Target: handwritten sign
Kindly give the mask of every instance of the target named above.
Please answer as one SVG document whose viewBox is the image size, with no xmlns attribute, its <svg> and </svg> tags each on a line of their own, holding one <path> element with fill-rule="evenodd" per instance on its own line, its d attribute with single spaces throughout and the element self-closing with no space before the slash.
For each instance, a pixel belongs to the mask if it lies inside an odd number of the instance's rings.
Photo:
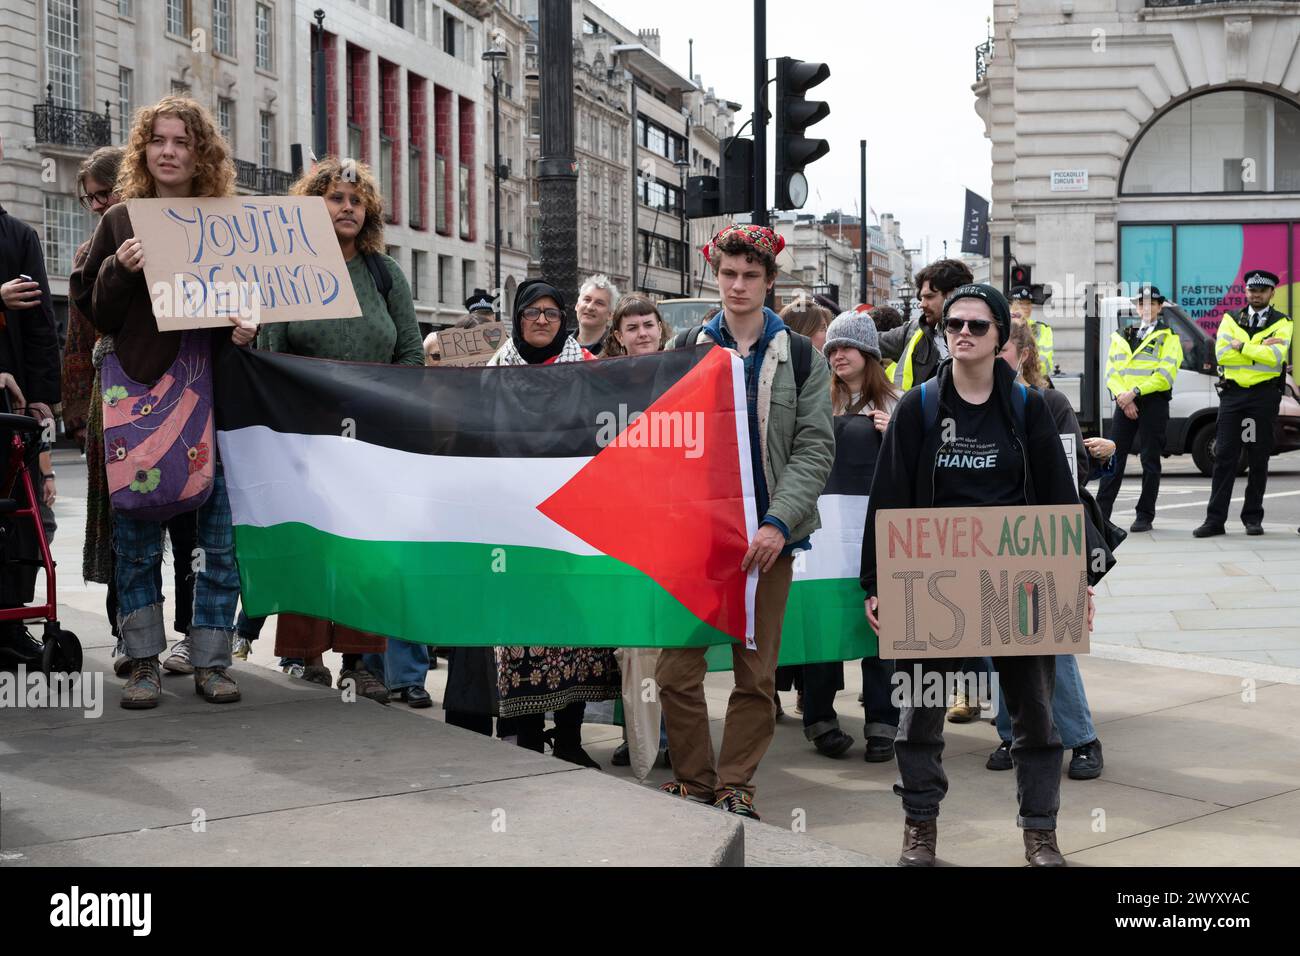
<svg viewBox="0 0 1300 956">
<path fill-rule="evenodd" d="M 438 332 L 438 342 L 441 348 L 441 366 L 484 366 L 500 347 L 507 333 L 504 323 L 492 322 L 468 329 L 450 328 Z"/>
<path fill-rule="evenodd" d="M 1072 654 L 1088 652 L 1086 537 L 1081 505 L 1000 508 L 892 509 L 877 514 L 877 576 L 880 606 L 879 656 L 893 659 Z"/>
<path fill-rule="evenodd" d="M 129 200 L 128 205 L 132 226 L 143 247 L 146 277 L 159 331 L 228 326 L 233 315 L 268 323 L 354 317 L 361 312 L 324 200 L 320 197 L 258 197 Z"/>
</svg>

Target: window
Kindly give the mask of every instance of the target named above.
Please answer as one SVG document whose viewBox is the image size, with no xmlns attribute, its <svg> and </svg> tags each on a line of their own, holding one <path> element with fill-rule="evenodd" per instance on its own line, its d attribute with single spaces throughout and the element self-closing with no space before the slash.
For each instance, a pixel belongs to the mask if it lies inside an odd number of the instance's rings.
<svg viewBox="0 0 1300 956">
<path fill-rule="evenodd" d="M 447 158 L 439 154 L 435 158 L 435 230 L 444 234 L 449 233 L 448 212 L 446 198 L 447 168 Z"/>
<path fill-rule="evenodd" d="M 643 231 L 639 234 L 641 238 L 641 261 L 652 266 L 679 271 L 683 262 L 683 250 L 680 241 L 670 239 Z"/>
<path fill-rule="evenodd" d="M 455 302 L 455 291 L 453 287 L 453 257 L 444 255 L 438 255 L 438 301 L 442 303 Z"/>
<path fill-rule="evenodd" d="M 476 273 L 476 263 L 474 260 L 466 259 L 462 261 L 462 296 L 468 297 L 477 286 Z"/>
<path fill-rule="evenodd" d="M 528 136 L 540 136 L 541 126 L 541 112 L 540 99 L 532 96 L 529 100 L 529 115 Z"/>
<path fill-rule="evenodd" d="M 408 159 L 409 165 L 408 204 L 408 221 L 411 226 L 418 229 L 424 227 L 423 213 L 424 209 L 424 186 L 423 152 L 419 147 L 410 145 Z"/>
<path fill-rule="evenodd" d="M 449 13 L 444 13 L 443 46 L 444 52 L 454 57 L 458 56 L 461 45 L 461 34 L 462 26 L 459 20 Z"/>
<path fill-rule="evenodd" d="M 413 249 L 412 254 L 412 262 L 410 278 L 412 300 L 419 301 L 421 297 L 421 290 L 424 283 L 424 274 L 427 268 L 427 253 Z"/>
<path fill-rule="evenodd" d="M 354 159 L 359 160 L 362 155 L 363 144 L 362 140 L 363 132 L 359 125 L 353 123 L 349 123 L 347 129 L 348 134 L 347 151 L 347 155 Z"/>
<path fill-rule="evenodd" d="M 399 27 L 405 27 L 406 18 L 405 15 L 405 0 L 389 0 L 389 18 L 390 22 Z"/>
<path fill-rule="evenodd" d="M 256 68 L 269 71 L 274 69 L 272 20 L 272 8 L 266 3 L 257 3 L 255 8 Z"/>
<path fill-rule="evenodd" d="M 46 0 L 46 42 L 47 84 L 51 87 L 50 99 L 54 105 L 69 109 L 80 109 L 80 32 L 79 3 L 75 0 Z"/>
<path fill-rule="evenodd" d="M 232 153 L 234 152 L 234 117 L 235 103 L 231 98 L 219 97 L 217 103 L 217 121 L 220 132 L 229 145 Z"/>
<path fill-rule="evenodd" d="M 71 272 L 73 256 L 78 245 L 90 234 L 91 226 L 87 213 L 76 199 L 72 196 L 44 194 L 44 232 L 43 243 L 47 269 L 50 275 L 66 276 Z"/>
<path fill-rule="evenodd" d="M 1300 190 L 1300 108 L 1278 97 L 1254 91 L 1224 90 L 1198 96 L 1174 107 L 1149 126 L 1133 148 L 1123 173 L 1121 194 L 1278 192 Z"/>
<path fill-rule="evenodd" d="M 266 111 L 260 111 L 259 161 L 259 166 L 266 168 L 271 168 L 275 166 L 275 118 L 273 113 Z"/>
<path fill-rule="evenodd" d="M 233 0 L 213 0 L 213 48 L 216 53 L 231 56 L 234 52 Z"/>
<path fill-rule="evenodd" d="M 118 88 L 118 109 L 120 125 L 120 143 L 125 144 L 127 140 L 134 110 L 133 103 L 133 72 L 130 68 L 119 67 Z"/>
<path fill-rule="evenodd" d="M 134 17 L 134 11 L 133 0 L 118 0 L 118 12 L 120 17 Z"/>
<path fill-rule="evenodd" d="M 165 0 L 165 30 L 169 34 L 189 39 L 190 31 L 190 19 L 189 0 Z"/>
<path fill-rule="evenodd" d="M 381 133 L 378 169 L 379 187 L 385 211 L 385 221 L 390 222 L 395 222 L 394 208 L 395 196 L 393 190 L 394 139 L 386 134 Z"/>
</svg>

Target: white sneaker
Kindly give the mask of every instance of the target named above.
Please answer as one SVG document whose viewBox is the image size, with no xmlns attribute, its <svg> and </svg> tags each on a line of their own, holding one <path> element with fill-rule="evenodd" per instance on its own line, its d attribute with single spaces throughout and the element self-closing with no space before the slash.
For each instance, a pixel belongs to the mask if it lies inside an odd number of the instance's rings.
<svg viewBox="0 0 1300 956">
<path fill-rule="evenodd" d="M 232 643 L 232 657 L 247 661 L 251 649 L 251 642 L 246 638 L 236 636 Z"/>
<path fill-rule="evenodd" d="M 284 673 L 292 677 L 301 679 L 304 675 L 305 669 L 303 665 L 295 663 L 296 664 L 285 665 L 282 669 Z"/>
<path fill-rule="evenodd" d="M 169 672 L 180 674 L 194 674 L 194 667 L 191 661 L 191 644 L 189 636 L 177 641 L 173 646 L 170 654 L 163 662 L 163 668 Z"/>
</svg>

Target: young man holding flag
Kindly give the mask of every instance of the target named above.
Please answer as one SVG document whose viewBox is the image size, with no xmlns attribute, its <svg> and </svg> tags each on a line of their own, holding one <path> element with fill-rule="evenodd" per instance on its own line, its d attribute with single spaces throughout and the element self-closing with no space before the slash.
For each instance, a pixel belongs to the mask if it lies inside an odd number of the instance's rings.
<svg viewBox="0 0 1300 956">
<path fill-rule="evenodd" d="M 774 312 L 764 307 L 764 301 L 777 276 L 776 260 L 784 241 L 767 227 L 731 225 L 720 231 L 703 250 L 718 278 L 724 308 L 707 325 L 689 330 L 675 341 L 676 348 L 710 343 L 731 349 L 743 360 L 750 436 L 750 459 L 759 525 L 741 565 L 745 571 L 758 575 L 753 650 L 737 643 L 732 649 L 735 686 L 728 704 L 721 755 L 715 764 L 703 685 L 706 669 L 705 648 L 665 649 L 655 672 L 677 778 L 663 787 L 666 793 L 708 801 L 730 812 L 755 819 L 753 776 L 773 737 L 775 725 L 775 676 L 783 620 L 792 577 L 793 551 L 807 548 L 810 535 L 820 524 L 816 505 L 834 461 L 834 440 L 827 364 L 806 339 L 791 332 Z"/>
</svg>

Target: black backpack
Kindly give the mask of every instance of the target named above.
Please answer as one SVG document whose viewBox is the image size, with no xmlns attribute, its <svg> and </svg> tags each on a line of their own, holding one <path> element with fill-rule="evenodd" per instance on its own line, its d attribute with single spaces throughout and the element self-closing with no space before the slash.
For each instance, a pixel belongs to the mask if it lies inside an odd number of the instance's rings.
<svg viewBox="0 0 1300 956">
<path fill-rule="evenodd" d="M 813 350 L 810 339 L 791 330 L 787 330 L 791 340 L 791 353 L 797 393 L 801 391 L 811 371 Z M 679 334 L 672 341 L 672 349 L 681 348 L 689 344 L 693 346 L 705 326 L 697 325 Z"/>
<path fill-rule="evenodd" d="M 392 277 L 376 253 L 363 253 L 365 263 L 375 285 L 391 314 L 392 310 L 391 305 L 388 301 L 388 296 L 393 286 Z"/>
</svg>

